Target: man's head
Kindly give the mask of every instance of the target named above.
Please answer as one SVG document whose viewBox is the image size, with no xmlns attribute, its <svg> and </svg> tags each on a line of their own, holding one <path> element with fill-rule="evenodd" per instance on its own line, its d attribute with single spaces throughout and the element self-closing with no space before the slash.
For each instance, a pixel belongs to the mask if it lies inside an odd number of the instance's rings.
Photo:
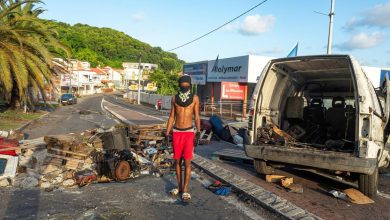
<svg viewBox="0 0 390 220">
<path fill-rule="evenodd" d="M 180 91 L 183 93 L 188 92 L 191 88 L 191 77 L 187 75 L 184 75 L 179 78 L 179 83 Z"/>
</svg>

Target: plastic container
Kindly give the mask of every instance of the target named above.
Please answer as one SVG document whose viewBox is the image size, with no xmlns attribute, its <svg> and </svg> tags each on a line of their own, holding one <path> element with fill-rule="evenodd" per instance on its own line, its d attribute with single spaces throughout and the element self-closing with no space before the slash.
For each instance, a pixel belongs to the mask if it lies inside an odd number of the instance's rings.
<svg viewBox="0 0 390 220">
<path fill-rule="evenodd" d="M 9 139 L 1 138 L 0 136 L 0 150 L 5 148 L 14 147 L 18 147 L 19 145 L 19 144 L 18 140 Z M 14 150 L 8 150 L 6 151 L 0 151 L 0 154 L 13 156 L 17 156 L 16 151 Z"/>
</svg>

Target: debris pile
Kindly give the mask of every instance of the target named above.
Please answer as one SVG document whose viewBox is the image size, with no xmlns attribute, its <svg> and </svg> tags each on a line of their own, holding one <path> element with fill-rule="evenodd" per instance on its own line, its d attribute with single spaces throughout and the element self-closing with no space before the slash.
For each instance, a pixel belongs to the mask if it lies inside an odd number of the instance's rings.
<svg viewBox="0 0 390 220">
<path fill-rule="evenodd" d="M 164 125 L 136 126 L 127 126 L 119 125 L 106 130 L 96 129 L 91 131 L 87 130 L 80 134 L 49 135 L 39 139 L 28 141 L 22 141 L 20 145 L 17 141 L 8 141 L 14 144 L 0 144 L 0 187 L 12 186 L 24 188 L 39 187 L 44 188 L 48 191 L 61 187 L 85 186 L 91 183 L 100 182 L 120 181 L 146 174 L 151 174 L 159 176 L 173 164 L 169 143 L 163 136 Z"/>
</svg>

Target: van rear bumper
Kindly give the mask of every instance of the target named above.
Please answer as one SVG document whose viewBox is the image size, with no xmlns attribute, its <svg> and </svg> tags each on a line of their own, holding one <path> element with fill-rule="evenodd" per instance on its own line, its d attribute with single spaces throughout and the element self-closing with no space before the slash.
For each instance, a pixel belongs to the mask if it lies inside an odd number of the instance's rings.
<svg viewBox="0 0 390 220">
<path fill-rule="evenodd" d="M 315 149 L 309 149 L 289 147 L 274 145 L 245 145 L 245 151 L 247 156 L 253 158 L 285 163 L 291 164 L 331 170 L 344 171 L 373 175 L 377 162 L 375 158 L 371 159 L 361 158 L 355 156 L 349 153 L 336 152 L 332 151 L 323 151 Z"/>
</svg>

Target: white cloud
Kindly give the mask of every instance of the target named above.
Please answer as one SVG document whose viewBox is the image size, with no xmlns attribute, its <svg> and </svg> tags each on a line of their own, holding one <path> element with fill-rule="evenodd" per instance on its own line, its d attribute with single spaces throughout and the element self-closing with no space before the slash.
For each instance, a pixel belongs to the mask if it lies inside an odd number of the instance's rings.
<svg viewBox="0 0 390 220">
<path fill-rule="evenodd" d="M 137 22 L 143 21 L 145 19 L 145 15 L 143 11 L 139 11 L 141 12 L 138 12 L 132 15 L 132 19 Z"/>
<path fill-rule="evenodd" d="M 245 17 L 245 18 L 240 24 L 239 29 L 240 33 L 247 35 L 258 35 L 262 33 L 268 32 L 274 24 L 276 19 L 273 15 L 268 15 L 262 16 L 258 14 L 254 15 L 252 15 Z"/>
<path fill-rule="evenodd" d="M 334 47 L 338 48 L 341 50 L 346 50 L 348 51 L 356 49 L 365 49 L 374 47 L 382 43 L 385 38 L 384 34 L 380 32 L 375 32 L 371 34 L 367 34 L 367 33 L 362 32 L 352 36 L 351 39 L 345 42 L 340 44 L 336 44 Z"/>
<path fill-rule="evenodd" d="M 222 30 L 227 31 L 237 31 L 242 34 L 245 35 L 258 35 L 267 32 L 271 29 L 275 22 L 276 18 L 272 15 L 264 15 L 264 16 L 257 14 L 253 15 L 252 15 L 245 17 L 243 21 L 230 23 L 223 27 Z"/>
<path fill-rule="evenodd" d="M 362 13 L 359 19 L 355 17 L 353 17 L 347 22 L 346 27 L 348 29 L 353 29 L 356 27 L 362 26 L 371 27 L 379 27 L 383 28 L 386 27 L 390 27 L 390 0 L 386 3 L 382 4 L 378 4 L 368 9 Z"/>
</svg>

